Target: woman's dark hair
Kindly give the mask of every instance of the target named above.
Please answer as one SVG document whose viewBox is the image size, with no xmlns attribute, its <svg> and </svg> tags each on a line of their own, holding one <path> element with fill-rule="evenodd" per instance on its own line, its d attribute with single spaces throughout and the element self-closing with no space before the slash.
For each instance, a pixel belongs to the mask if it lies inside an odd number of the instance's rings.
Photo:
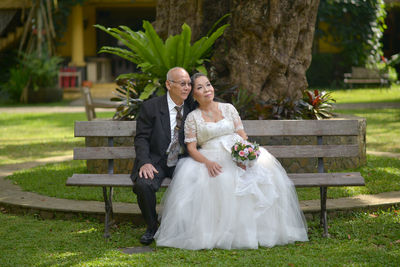
<svg viewBox="0 0 400 267">
<path fill-rule="evenodd" d="M 206 75 L 200 72 L 199 72 L 197 73 L 196 73 L 191 76 L 191 80 L 192 88 L 193 88 L 195 81 L 197 78 L 205 76 L 203 77 L 207 77 Z"/>
<path fill-rule="evenodd" d="M 192 75 L 191 78 L 192 89 L 188 97 L 189 98 L 188 102 L 192 104 L 190 104 L 192 108 L 192 109 L 196 109 L 198 106 L 197 100 L 196 102 L 193 97 L 194 85 L 196 79 L 200 77 L 207 77 L 206 75 L 200 72 L 199 72 Z"/>
</svg>

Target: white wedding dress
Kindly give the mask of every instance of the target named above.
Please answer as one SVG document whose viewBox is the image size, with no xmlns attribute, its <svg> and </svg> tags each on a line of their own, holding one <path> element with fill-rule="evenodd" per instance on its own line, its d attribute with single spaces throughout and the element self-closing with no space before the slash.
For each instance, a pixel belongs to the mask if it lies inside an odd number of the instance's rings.
<svg viewBox="0 0 400 267">
<path fill-rule="evenodd" d="M 198 108 L 188 115 L 185 124 L 185 143 L 196 141 L 200 147 L 199 151 L 206 157 L 222 165 L 222 173 L 215 177 L 210 177 L 205 165 L 196 161 L 189 157 L 181 159 L 177 164 L 172 181 L 163 198 L 162 205 L 161 224 L 155 236 L 157 246 L 173 247 L 193 250 L 219 248 L 225 249 L 258 248 L 259 245 L 269 247 L 300 241 L 307 241 L 307 226 L 298 202 L 297 196 L 294 186 L 279 162 L 267 151 L 261 148 L 261 154 L 254 165 L 245 171 L 237 166 L 232 159 L 230 150 L 233 144 L 242 138 L 234 132 L 243 128 L 240 118 L 235 108 L 230 104 L 217 103 L 224 118 L 217 122 L 205 122 Z"/>
</svg>

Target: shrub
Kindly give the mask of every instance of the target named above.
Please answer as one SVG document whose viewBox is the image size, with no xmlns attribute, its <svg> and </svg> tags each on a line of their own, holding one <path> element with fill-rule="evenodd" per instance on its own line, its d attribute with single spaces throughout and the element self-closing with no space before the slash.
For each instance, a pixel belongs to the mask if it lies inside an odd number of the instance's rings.
<svg viewBox="0 0 400 267">
<path fill-rule="evenodd" d="M 4 87 L 10 99 L 14 101 L 19 101 L 24 90 L 27 90 L 28 87 L 32 88 L 35 92 L 39 90 L 39 88 L 51 88 L 57 86 L 57 80 L 56 80 L 62 59 L 56 56 L 50 56 L 44 51 L 41 55 L 34 53 L 29 54 L 22 52 L 20 53 L 17 66 L 10 69 L 10 76 L 8 81 Z"/>
</svg>

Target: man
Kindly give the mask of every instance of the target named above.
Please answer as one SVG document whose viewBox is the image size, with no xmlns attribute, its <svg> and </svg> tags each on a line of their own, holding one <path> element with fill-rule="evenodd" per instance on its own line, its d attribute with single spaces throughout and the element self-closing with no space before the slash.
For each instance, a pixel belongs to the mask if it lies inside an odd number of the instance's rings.
<svg viewBox="0 0 400 267">
<path fill-rule="evenodd" d="M 155 233 L 158 227 L 156 208 L 156 193 L 165 177 L 172 177 L 178 157 L 186 156 L 185 152 L 183 123 L 190 110 L 189 104 L 185 102 L 191 90 L 191 82 L 190 77 L 186 70 L 180 67 L 176 67 L 169 70 L 167 74 L 166 87 L 168 91 L 166 95 L 154 98 L 144 102 L 141 108 L 137 122 L 135 140 L 134 144 L 136 153 L 136 157 L 131 177 L 134 183 L 133 190 L 137 196 L 138 204 L 147 225 L 147 229 L 144 235 L 140 238 L 140 242 L 145 245 L 151 244 Z"/>
</svg>

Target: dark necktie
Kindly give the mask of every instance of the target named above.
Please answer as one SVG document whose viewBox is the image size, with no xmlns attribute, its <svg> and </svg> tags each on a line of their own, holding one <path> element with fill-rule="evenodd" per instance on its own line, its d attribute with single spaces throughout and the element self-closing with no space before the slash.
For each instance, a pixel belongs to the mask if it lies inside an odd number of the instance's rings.
<svg viewBox="0 0 400 267">
<path fill-rule="evenodd" d="M 183 106 L 179 107 L 175 106 L 176 111 L 177 109 L 176 120 L 176 124 L 172 138 L 167 161 L 167 165 L 170 166 L 175 166 L 178 160 L 178 156 L 180 151 L 179 136 L 179 130 L 181 129 L 182 125 L 182 116 L 181 111 Z"/>
</svg>

